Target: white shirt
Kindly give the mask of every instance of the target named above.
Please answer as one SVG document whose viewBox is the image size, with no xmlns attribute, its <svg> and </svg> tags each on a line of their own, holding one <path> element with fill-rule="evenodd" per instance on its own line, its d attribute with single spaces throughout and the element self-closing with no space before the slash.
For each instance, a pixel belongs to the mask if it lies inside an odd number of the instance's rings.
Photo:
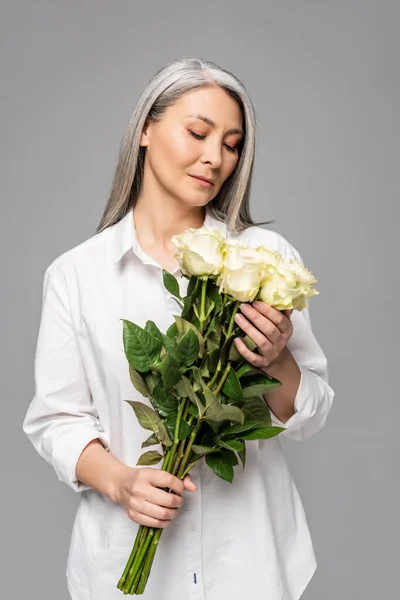
<svg viewBox="0 0 400 600">
<path fill-rule="evenodd" d="M 143 451 L 141 444 L 149 435 L 139 424 L 127 399 L 151 403 L 137 392 L 130 380 L 127 360 L 123 349 L 122 318 L 143 326 L 151 318 L 163 332 L 174 322 L 173 315 L 179 313 L 179 307 L 163 286 L 162 267 L 142 250 L 135 234 L 133 213 L 131 208 L 120 221 L 59 256 L 50 264 L 44 275 L 42 311 L 35 360 L 35 393 L 24 420 L 23 429 L 39 454 L 53 466 L 58 478 L 81 495 L 72 531 L 66 575 L 72 600 L 121 600 L 124 596 L 116 586 L 130 554 L 139 525 L 129 518 L 125 508 L 76 479 L 75 466 L 82 451 L 91 439 L 99 438 L 108 451 L 132 468 Z M 292 312 L 293 333 L 287 345 L 302 371 L 295 402 L 296 413 L 284 424 L 272 414 L 273 423 L 287 429 L 272 439 L 247 442 L 246 468 L 237 465 L 232 485 L 218 478 L 201 459 L 190 472 L 198 492 L 184 492 L 185 502 L 173 524 L 163 531 L 143 600 L 298 600 L 314 573 L 317 564 L 303 506 L 280 444 L 281 434 L 299 442 L 323 428 L 335 394 L 328 384 L 327 360 L 312 331 L 308 309 Z M 252 226 L 234 237 L 253 247 L 263 243 L 284 255 L 301 260 L 299 253 L 281 234 L 258 226 Z M 207 215 L 204 226 L 218 226 L 227 235 L 226 225 Z M 175 273 L 184 296 L 188 281 L 176 269 Z"/>
</svg>

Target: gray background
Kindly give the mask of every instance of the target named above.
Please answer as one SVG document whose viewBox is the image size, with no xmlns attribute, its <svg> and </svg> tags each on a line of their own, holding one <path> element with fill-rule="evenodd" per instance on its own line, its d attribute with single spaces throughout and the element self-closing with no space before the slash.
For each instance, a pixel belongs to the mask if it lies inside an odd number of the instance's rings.
<svg viewBox="0 0 400 600">
<path fill-rule="evenodd" d="M 57 479 L 50 466 L 38 456 L 22 432 L 22 422 L 33 393 L 33 371 L 44 270 L 56 256 L 93 235 L 106 201 L 122 134 L 140 92 L 156 70 L 170 60 L 187 54 L 211 60 L 234 72 L 246 86 L 257 110 L 259 132 L 252 201 L 253 217 L 259 220 L 276 219 L 270 227 L 282 233 L 298 250 L 319 281 L 320 296 L 309 302 L 314 331 L 328 358 L 335 401 L 325 428 L 306 442 L 282 441 L 304 504 L 314 542 L 319 568 L 302 598 L 309 600 L 370 600 L 398 598 L 398 445 L 399 401 L 395 371 L 398 362 L 397 261 L 399 142 L 399 3 L 387 1 L 273 2 L 170 2 L 94 1 L 8 1 L 1 3 L 1 179 L 3 183 L 0 238 L 3 279 L 1 298 L 2 337 L 1 502 L 2 531 L 1 596 L 8 599 L 34 598 L 68 600 L 65 573 L 70 533 L 79 497 Z"/>
</svg>

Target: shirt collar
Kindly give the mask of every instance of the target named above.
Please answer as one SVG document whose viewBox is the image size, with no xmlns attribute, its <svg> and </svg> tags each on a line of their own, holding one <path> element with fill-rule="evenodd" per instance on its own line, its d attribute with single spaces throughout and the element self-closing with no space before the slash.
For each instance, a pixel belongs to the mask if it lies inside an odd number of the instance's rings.
<svg viewBox="0 0 400 600">
<path fill-rule="evenodd" d="M 136 254 L 143 260 L 148 255 L 145 255 L 140 246 L 137 239 L 133 215 L 133 207 L 131 207 L 125 216 L 112 226 L 113 230 L 113 234 L 112 238 L 113 242 L 113 260 L 115 264 L 125 255 L 128 250 L 132 250 Z M 223 236 L 226 237 L 227 228 L 226 224 L 216 219 L 206 212 L 205 220 L 203 226 L 206 227 L 218 227 L 221 231 Z"/>
</svg>

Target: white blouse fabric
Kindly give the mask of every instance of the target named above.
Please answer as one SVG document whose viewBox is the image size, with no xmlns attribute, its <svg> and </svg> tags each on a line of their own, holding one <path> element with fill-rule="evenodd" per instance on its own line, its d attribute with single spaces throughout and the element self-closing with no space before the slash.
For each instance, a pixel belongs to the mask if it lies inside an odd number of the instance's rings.
<svg viewBox="0 0 400 600">
<path fill-rule="evenodd" d="M 99 438 L 107 451 L 129 466 L 134 467 L 143 451 L 140 444 L 149 436 L 138 423 L 132 408 L 125 400 L 138 400 L 150 404 L 132 385 L 123 348 L 122 319 L 127 319 L 143 327 L 149 318 L 164 332 L 181 309 L 163 286 L 162 267 L 141 249 L 136 236 L 132 207 L 120 221 L 59 256 L 48 267 L 44 276 L 42 310 L 35 359 L 35 393 L 23 421 L 23 430 L 40 456 L 51 464 L 60 480 L 81 495 L 72 531 L 66 574 L 69 591 L 73 600 L 120 600 L 124 595 L 116 586 L 130 554 L 139 525 L 129 518 L 124 508 L 76 479 L 75 468 L 80 454 L 91 439 Z M 315 572 L 317 564 L 303 506 L 280 444 L 281 435 L 300 442 L 324 427 L 335 394 L 328 382 L 327 360 L 312 331 L 308 309 L 292 312 L 293 333 L 287 345 L 300 368 L 301 378 L 295 401 L 295 414 L 284 424 L 272 414 L 273 423 L 287 428 L 279 436 L 266 440 L 247 442 L 246 470 L 237 465 L 232 485 L 218 478 L 201 460 L 190 472 L 198 488 L 196 492 L 184 492 L 185 502 L 171 526 L 164 529 L 143 599 L 152 600 L 298 600 Z M 232 237 L 252 246 L 264 244 L 280 252 L 286 258 L 301 260 L 299 253 L 280 233 L 252 226 Z M 207 214 L 203 225 L 219 227 L 227 237 L 226 225 Z M 184 296 L 188 282 L 176 268 L 174 272 Z"/>
</svg>

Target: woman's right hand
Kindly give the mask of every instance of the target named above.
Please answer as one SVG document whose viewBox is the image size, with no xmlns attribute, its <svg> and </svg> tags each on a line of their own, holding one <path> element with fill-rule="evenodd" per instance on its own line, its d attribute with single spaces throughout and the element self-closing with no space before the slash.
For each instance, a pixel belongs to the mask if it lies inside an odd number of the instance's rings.
<svg viewBox="0 0 400 600">
<path fill-rule="evenodd" d="M 119 477 L 115 497 L 117 502 L 124 506 L 130 519 L 139 524 L 149 527 L 164 528 L 169 526 L 178 513 L 179 508 L 183 505 L 184 499 L 180 494 L 185 490 L 194 492 L 197 488 L 188 473 L 183 480 L 165 471 L 150 467 L 131 468 L 126 465 Z M 168 488 L 177 493 L 169 493 L 159 488 Z"/>
</svg>

